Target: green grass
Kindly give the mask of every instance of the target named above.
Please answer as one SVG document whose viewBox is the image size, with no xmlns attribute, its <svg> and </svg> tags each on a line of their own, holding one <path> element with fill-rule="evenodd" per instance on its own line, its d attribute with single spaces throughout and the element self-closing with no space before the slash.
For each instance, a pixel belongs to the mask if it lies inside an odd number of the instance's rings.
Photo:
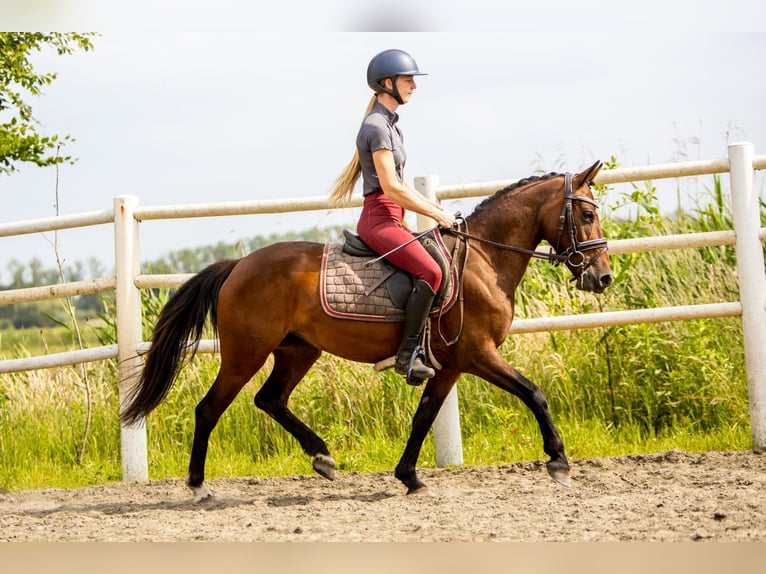
<svg viewBox="0 0 766 574">
<path fill-rule="evenodd" d="M 19 329 L 8 328 L 10 329 L 0 330 L 0 359 L 24 357 L 73 350 L 77 345 L 76 333 L 71 328 L 60 326 L 43 328 L 35 327 Z M 88 320 L 81 325 L 81 333 L 85 347 L 99 345 L 97 331 L 104 323 L 99 320 Z"/>
<path fill-rule="evenodd" d="M 516 368 L 544 390 L 570 459 L 667 451 L 743 450 L 751 447 L 748 400 L 740 319 L 715 319 L 511 336 L 500 350 Z M 79 367 L 0 376 L 0 489 L 12 490 L 97 484 L 121 479 L 115 366 L 111 361 L 88 365 L 93 417 L 82 461 L 77 462 L 86 424 L 86 395 Z M 408 386 L 392 372 L 377 374 L 371 368 L 324 355 L 295 391 L 290 407 L 327 442 L 341 472 L 392 471 L 402 453 L 421 391 Z M 525 317 L 738 300 L 734 250 L 722 247 L 610 257 L 616 282 L 602 297 L 574 291 L 563 268 L 539 262 L 532 262 L 517 293 L 517 316 Z M 268 364 L 234 401 L 211 436 L 207 477 L 312 474 L 310 462 L 293 438 L 253 405 L 253 396 L 268 373 Z M 517 399 L 472 376 L 464 376 L 458 381 L 465 465 L 494 465 L 544 458 L 540 434 L 532 415 Z M 218 364 L 215 356 L 199 356 L 186 369 L 164 403 L 147 419 L 150 478 L 185 477 L 193 430 L 194 408 L 214 379 Z M 645 190 L 635 188 L 629 200 L 637 211 L 630 220 L 604 220 L 606 237 L 626 237 L 726 229 L 731 221 L 720 193 L 720 181 L 716 180 L 712 201 L 695 212 L 675 218 L 660 217 L 650 184 Z M 2 332 L 0 353 L 4 358 L 40 353 L 40 334 Z M 154 294 L 144 298 L 147 336 L 165 297 Z M 422 468 L 435 466 L 433 441 L 429 436 L 418 463 Z M 106 343 L 113 340 L 113 325 L 108 322 L 95 338 Z M 45 335 L 50 350 L 52 335 Z"/>
<path fill-rule="evenodd" d="M 77 455 L 85 422 L 83 391 L 77 387 L 78 372 L 62 368 L 51 380 L 44 372 L 13 375 L 10 386 L 6 379 L 0 418 L 0 488 L 8 490 L 55 487 L 72 487 L 120 480 L 119 439 L 116 397 L 109 363 L 92 368 L 94 416 L 84 459 L 78 465 Z M 396 465 L 408 436 L 410 420 L 420 392 L 406 385 L 397 375 L 374 373 L 369 366 L 352 364 L 332 357 L 323 357 L 295 392 L 292 402 L 295 411 L 326 440 L 341 472 L 391 471 Z M 593 415 L 589 409 L 564 405 L 588 396 L 586 391 L 573 398 L 571 389 L 557 393 L 556 381 L 545 382 L 555 418 L 571 459 L 683 449 L 692 451 L 748 449 L 750 434 L 746 411 L 703 424 L 704 417 L 674 418 L 673 424 L 656 429 L 636 417 L 617 418 L 617 424 Z M 239 476 L 278 476 L 313 473 L 309 458 L 303 454 L 295 440 L 251 403 L 259 381 L 255 380 L 247 386 L 224 415 L 211 438 L 207 469 L 208 478 Z M 466 465 L 493 465 L 544 458 L 539 430 L 529 411 L 516 399 L 475 378 L 463 376 L 459 385 L 464 458 Z M 148 419 L 149 478 L 181 477 L 185 476 L 193 430 L 193 408 L 206 390 L 218 363 L 215 357 L 197 357 L 167 399 Z M 418 464 L 422 467 L 435 467 L 433 440 L 429 436 Z"/>
</svg>

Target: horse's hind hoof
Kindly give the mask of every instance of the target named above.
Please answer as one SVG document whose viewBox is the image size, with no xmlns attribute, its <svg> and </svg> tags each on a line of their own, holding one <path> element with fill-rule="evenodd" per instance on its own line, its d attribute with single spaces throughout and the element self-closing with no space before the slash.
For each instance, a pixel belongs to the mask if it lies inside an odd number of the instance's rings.
<svg viewBox="0 0 766 574">
<path fill-rule="evenodd" d="M 333 458 L 328 455 L 319 454 L 314 456 L 312 464 L 314 470 L 319 474 L 329 480 L 335 480 L 336 476 L 335 469 L 335 462 Z"/>
<path fill-rule="evenodd" d="M 204 481 L 203 483 L 196 487 L 190 486 L 193 493 L 193 499 L 195 503 L 199 503 L 210 499 L 214 496 L 212 491 L 208 487 Z"/>
<path fill-rule="evenodd" d="M 558 483 L 567 488 L 571 487 L 570 469 L 566 463 L 555 461 L 549 461 L 546 466 L 549 475 Z"/>
</svg>

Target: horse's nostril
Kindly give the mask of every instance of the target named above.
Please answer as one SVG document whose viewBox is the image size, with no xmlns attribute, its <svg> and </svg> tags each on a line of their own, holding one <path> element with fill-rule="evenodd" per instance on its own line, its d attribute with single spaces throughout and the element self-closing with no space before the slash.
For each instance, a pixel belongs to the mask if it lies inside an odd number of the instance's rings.
<svg viewBox="0 0 766 574">
<path fill-rule="evenodd" d="M 607 288 L 608 287 L 612 284 L 613 280 L 613 276 L 611 274 L 608 274 L 601 276 L 600 281 L 603 288 Z"/>
</svg>

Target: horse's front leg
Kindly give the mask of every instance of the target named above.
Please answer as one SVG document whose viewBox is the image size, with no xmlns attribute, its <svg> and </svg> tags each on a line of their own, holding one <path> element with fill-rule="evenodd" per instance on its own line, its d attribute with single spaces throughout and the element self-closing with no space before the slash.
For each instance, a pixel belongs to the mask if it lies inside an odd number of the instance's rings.
<svg viewBox="0 0 766 574">
<path fill-rule="evenodd" d="M 550 476 L 559 483 L 565 486 L 570 487 L 570 468 L 565 452 L 564 445 L 553 422 L 546 397 L 538 387 L 519 373 L 499 355 L 496 349 L 492 348 L 491 352 L 485 353 L 480 359 L 476 360 L 469 371 L 502 389 L 518 397 L 533 413 L 539 425 L 543 440 L 543 449 L 550 458 L 547 464 L 547 470 Z"/>
<path fill-rule="evenodd" d="M 441 370 L 427 383 L 412 422 L 412 429 L 404 451 L 395 471 L 395 475 L 408 489 L 408 494 L 423 493 L 427 491 L 426 485 L 417 478 L 416 465 L 424 441 L 446 397 L 454 385 L 460 373 L 456 371 L 449 371 Z"/>
</svg>

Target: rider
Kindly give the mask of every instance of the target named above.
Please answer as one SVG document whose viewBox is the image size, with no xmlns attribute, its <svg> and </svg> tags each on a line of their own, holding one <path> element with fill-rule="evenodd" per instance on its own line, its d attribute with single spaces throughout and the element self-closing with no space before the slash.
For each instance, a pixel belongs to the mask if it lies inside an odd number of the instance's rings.
<svg viewBox="0 0 766 574">
<path fill-rule="evenodd" d="M 418 241 L 411 241 L 414 235 L 402 225 L 407 209 L 433 219 L 440 227 L 449 228 L 455 224 L 455 217 L 436 202 L 426 198 L 405 181 L 403 173 L 406 157 L 402 134 L 397 124 L 399 117 L 396 109 L 409 101 L 416 87 L 415 76 L 423 75 L 413 58 L 403 50 L 391 49 L 375 55 L 367 67 L 367 83 L 375 93 L 370 102 L 356 139 L 356 151 L 352 160 L 338 178 L 331 193 L 331 201 L 337 204 L 347 203 L 360 173 L 362 173 L 364 204 L 357 226 L 358 234 L 368 246 L 378 253 L 385 254 L 389 262 L 413 275 L 414 285 L 406 303 L 403 336 L 396 358 L 395 371 L 406 376 L 408 383 L 416 385 L 435 375 L 434 370 L 424 364 L 418 355 L 413 356 L 436 293 L 442 281 L 441 269 Z"/>
</svg>

